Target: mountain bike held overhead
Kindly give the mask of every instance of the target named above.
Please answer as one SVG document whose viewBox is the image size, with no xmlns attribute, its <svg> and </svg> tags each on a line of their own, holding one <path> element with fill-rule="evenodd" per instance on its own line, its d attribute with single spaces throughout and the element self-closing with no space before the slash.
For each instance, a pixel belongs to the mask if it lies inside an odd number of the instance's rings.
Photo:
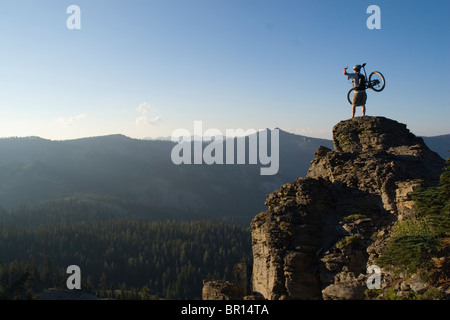
<svg viewBox="0 0 450 320">
<path fill-rule="evenodd" d="M 354 73 L 348 73 L 347 71 L 348 67 L 344 68 L 344 74 L 349 78 L 347 79 L 352 79 L 353 84 L 353 88 L 348 91 L 347 98 L 352 107 L 352 119 L 355 115 L 355 110 L 357 106 L 362 106 L 362 115 L 365 116 L 366 108 L 366 104 L 367 98 L 366 89 L 371 89 L 377 92 L 379 92 L 383 90 L 385 86 L 385 81 L 384 77 L 380 72 L 376 71 L 372 72 L 369 76 L 369 78 L 367 81 L 367 75 L 365 69 L 366 63 L 360 65 L 356 65 L 353 67 Z M 364 69 L 364 74 L 360 73 L 361 69 Z"/>
</svg>

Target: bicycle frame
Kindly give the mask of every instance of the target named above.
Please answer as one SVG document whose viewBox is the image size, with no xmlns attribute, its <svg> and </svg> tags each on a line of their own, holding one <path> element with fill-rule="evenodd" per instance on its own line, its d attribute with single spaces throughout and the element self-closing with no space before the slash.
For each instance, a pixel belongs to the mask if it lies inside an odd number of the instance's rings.
<svg viewBox="0 0 450 320">
<path fill-rule="evenodd" d="M 365 84 L 366 88 L 370 88 L 371 87 L 369 82 L 365 68 L 366 63 L 364 63 L 363 62 L 362 67 L 364 71 L 365 80 Z"/>
</svg>

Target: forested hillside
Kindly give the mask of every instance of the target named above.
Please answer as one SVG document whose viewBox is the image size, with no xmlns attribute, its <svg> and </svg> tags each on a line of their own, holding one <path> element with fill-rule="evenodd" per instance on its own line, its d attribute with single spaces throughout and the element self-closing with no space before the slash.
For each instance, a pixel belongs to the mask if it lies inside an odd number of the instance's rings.
<svg viewBox="0 0 450 320">
<path fill-rule="evenodd" d="M 53 210 L 47 205 L 48 213 L 44 213 L 41 208 L 35 210 L 23 208 L 10 212 L 3 211 L 0 215 L 0 297 L 8 299 L 38 298 L 38 294 L 45 288 L 66 288 L 66 268 L 70 265 L 78 265 L 81 270 L 82 290 L 94 293 L 100 298 L 134 299 L 157 297 L 168 299 L 197 299 L 201 297 L 202 280 L 211 278 L 230 279 L 233 264 L 243 261 L 249 261 L 251 254 L 249 230 L 241 226 L 215 221 L 153 220 L 149 218 L 132 215 L 119 217 L 117 213 L 111 215 L 108 209 L 93 206 L 87 207 L 73 200 L 64 203 L 58 202 L 53 203 Z"/>
<path fill-rule="evenodd" d="M 304 174 L 317 146 L 328 141 L 294 135 L 280 131 L 280 173 L 275 176 L 260 176 L 260 165 L 175 165 L 171 162 L 170 153 L 174 143 L 167 141 L 142 141 L 118 135 L 63 141 L 51 141 L 35 137 L 0 139 L 0 207 L 6 208 L 0 212 L 0 295 L 4 298 L 38 298 L 43 289 L 54 287 L 65 288 L 66 268 L 70 265 L 79 265 L 82 275 L 82 288 L 102 297 L 133 299 L 153 296 L 169 299 L 200 299 L 203 279 L 230 279 L 232 266 L 242 260 L 250 262 L 251 250 L 249 223 L 252 217 L 263 209 L 265 196 L 283 183 Z"/>
</svg>

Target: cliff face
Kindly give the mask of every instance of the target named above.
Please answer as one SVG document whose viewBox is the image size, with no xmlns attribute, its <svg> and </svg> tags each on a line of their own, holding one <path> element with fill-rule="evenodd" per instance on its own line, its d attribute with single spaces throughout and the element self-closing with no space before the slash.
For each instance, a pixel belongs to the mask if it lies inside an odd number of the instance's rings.
<svg viewBox="0 0 450 320">
<path fill-rule="evenodd" d="M 334 151 L 324 147 L 319 147 L 306 177 L 285 185 L 267 197 L 266 202 L 268 210 L 256 216 L 251 223 L 253 254 L 253 291 L 269 299 L 363 299 L 366 288 L 367 268 L 373 265 L 386 244 L 392 224 L 413 214 L 413 203 L 407 195 L 418 187 L 436 185 L 445 163 L 437 154 L 429 150 L 421 138 L 414 136 L 405 125 L 383 117 L 360 117 L 338 123 L 333 129 Z"/>
</svg>

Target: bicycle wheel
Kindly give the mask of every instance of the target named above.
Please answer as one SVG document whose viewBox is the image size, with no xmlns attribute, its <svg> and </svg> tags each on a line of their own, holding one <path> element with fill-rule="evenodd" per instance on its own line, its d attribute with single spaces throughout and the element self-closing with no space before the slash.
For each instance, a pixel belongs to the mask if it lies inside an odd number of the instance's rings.
<svg viewBox="0 0 450 320">
<path fill-rule="evenodd" d="M 369 77 L 369 88 L 370 88 L 375 91 L 378 92 L 382 91 L 385 87 L 385 79 L 383 75 L 379 72 L 377 71 L 375 71 L 371 73 Z"/>
<path fill-rule="evenodd" d="M 348 92 L 347 97 L 348 101 L 352 106 L 353 102 L 352 102 L 353 100 L 353 96 L 356 91 L 355 92 L 356 88 L 351 88 Z"/>
</svg>

